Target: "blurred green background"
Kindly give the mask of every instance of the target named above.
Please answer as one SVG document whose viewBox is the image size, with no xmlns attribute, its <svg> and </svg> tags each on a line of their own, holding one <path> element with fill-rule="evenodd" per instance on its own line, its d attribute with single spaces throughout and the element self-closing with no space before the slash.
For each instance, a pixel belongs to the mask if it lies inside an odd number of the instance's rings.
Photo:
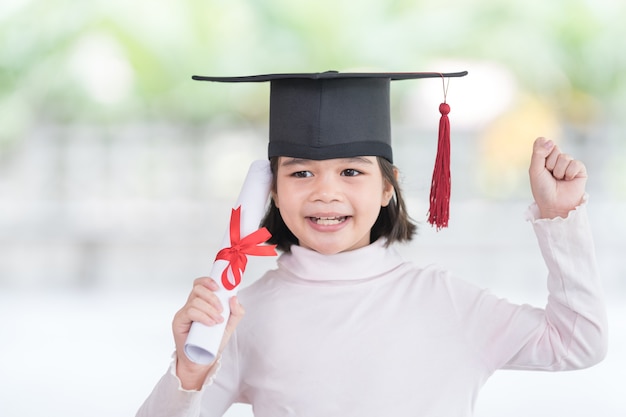
<svg viewBox="0 0 626 417">
<path fill-rule="evenodd" d="M 158 2 L 115 0 L 2 0 L 0 7 L 0 329 L 6 342 L 0 343 L 0 415 L 85 415 L 121 415 L 133 413 L 165 368 L 171 345 L 168 322 L 185 297 L 193 278 L 206 274 L 250 161 L 265 158 L 269 85 L 224 85 L 191 81 L 191 75 L 245 75 L 280 72 L 355 71 L 469 71 L 469 76 L 450 81 L 447 99 L 451 106 L 453 199 L 450 230 L 437 233 L 422 225 L 417 241 L 406 250 L 418 263 L 440 262 L 465 278 L 516 301 L 542 303 L 545 296 L 542 263 L 522 214 L 531 197 L 526 173 L 532 140 L 543 134 L 586 163 L 589 171 L 590 210 L 615 327 L 611 350 L 626 346 L 623 306 L 626 239 L 626 116 L 626 2 L 615 0 L 566 0 L 509 2 L 497 0 L 302 1 L 274 0 L 163 0 Z M 556 380 L 516 375 L 489 385 L 477 415 L 623 415 L 626 406 L 614 383 L 625 370 L 624 361 L 616 355 L 592 371 L 556 377 L 563 389 L 544 395 Z M 443 97 L 441 80 L 401 81 L 392 86 L 394 149 L 412 216 L 423 223 L 436 144 L 437 108 Z M 272 264 L 256 260 L 248 268 L 249 281 Z M 131 370 L 122 382 L 117 372 Z M 113 391 L 117 401 L 103 400 Z M 92 363 L 89 371 L 75 364 Z M 45 334 L 45 350 L 37 335 Z M 28 401 L 37 392 L 40 402 Z"/>
<path fill-rule="evenodd" d="M 596 175 L 603 191 L 622 200 L 626 194 L 625 168 L 620 162 L 625 146 L 620 137 L 625 122 L 621 114 L 626 102 L 624 27 L 622 21 L 626 13 L 623 2 L 608 0 L 557 0 L 549 2 L 504 2 L 496 0 L 440 1 L 219 1 L 146 1 L 96 0 L 79 3 L 61 0 L 5 0 L 0 8 L 0 150 L 1 196 L 17 192 L 6 183 L 18 169 L 16 160 L 34 137 L 48 136 L 49 144 L 80 129 L 80 146 L 109 151 L 122 130 L 136 129 L 130 135 L 154 136 L 155 125 L 177 130 L 176 139 L 182 147 L 211 136 L 206 129 L 243 126 L 261 129 L 267 118 L 267 86 L 207 86 L 190 80 L 191 74 L 238 75 L 278 72 L 309 72 L 331 70 L 416 71 L 440 71 L 471 70 L 470 78 L 453 82 L 451 89 L 452 117 L 466 119 L 458 128 L 468 127 L 478 156 L 489 164 L 515 157 L 531 138 L 543 134 L 586 145 L 593 165 L 598 158 L 612 173 Z M 480 178 L 479 191 L 491 197 L 512 193 L 517 183 L 499 182 L 489 169 Z M 415 115 L 405 115 L 407 98 L 417 87 L 411 83 L 394 94 L 394 103 L 399 124 L 410 124 Z M 49 184 L 37 193 L 56 198 L 75 198 L 60 195 L 62 186 Z M 153 186 L 124 195 L 135 198 L 150 192 L 163 193 Z M 56 161 L 56 173 L 46 173 L 43 177 L 58 176 L 68 162 Z M 432 107 L 442 98 L 438 89 Z M 455 109 L 455 98 L 466 105 Z M 141 144 L 155 147 L 156 139 Z M 91 191 L 105 199 L 105 191 Z M 63 142 L 53 147 L 63 150 Z"/>
<path fill-rule="evenodd" d="M 626 61 L 620 40 L 624 38 L 624 2 L 605 0 L 564 0 L 513 3 L 494 0 L 446 0 L 341 2 L 326 0 L 311 2 L 278 0 L 258 1 L 143 1 L 95 0 L 79 4 L 65 0 L 5 0 L 0 8 L 2 141 L 5 146 L 19 140 L 32 124 L 53 123 L 120 123 L 139 120 L 172 120 L 178 123 L 199 123 L 224 106 L 223 99 L 207 99 L 207 91 L 188 81 L 192 72 L 228 75 L 284 71 L 305 72 L 358 67 L 404 71 L 433 68 L 433 62 L 453 58 L 496 63 L 509 70 L 524 91 L 538 95 L 555 109 L 563 122 L 583 124 L 615 119 L 626 94 L 622 75 Z M 242 99 L 254 100 L 255 96 L 243 93 L 228 100 L 229 106 Z"/>
<path fill-rule="evenodd" d="M 208 98 L 207 89 L 188 81 L 193 72 L 225 75 L 273 72 L 322 71 L 327 69 L 366 68 L 404 71 L 434 68 L 433 62 L 451 58 L 496 63 L 509 71 L 523 91 L 538 96 L 556 110 L 562 122 L 584 124 L 617 121 L 618 109 L 625 103 L 626 87 L 622 77 L 626 59 L 621 39 L 625 36 L 623 2 L 604 0 L 563 0 L 515 3 L 492 0 L 445 0 L 341 2 L 327 0 L 313 1 L 149 1 L 94 0 L 79 4 L 65 0 L 5 0 L 0 8 L 2 144 L 6 147 L 20 140 L 32 125 L 84 123 L 108 124 L 140 120 L 170 120 L 180 123 L 201 123 L 214 113 L 235 106 L 254 116 L 260 95 L 244 91 L 224 102 L 223 94 Z"/>
</svg>

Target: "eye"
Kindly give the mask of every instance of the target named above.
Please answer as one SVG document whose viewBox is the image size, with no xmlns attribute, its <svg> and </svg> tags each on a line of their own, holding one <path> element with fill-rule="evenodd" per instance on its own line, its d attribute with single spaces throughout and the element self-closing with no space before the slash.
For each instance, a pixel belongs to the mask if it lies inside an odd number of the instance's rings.
<svg viewBox="0 0 626 417">
<path fill-rule="evenodd" d="M 290 175 L 296 178 L 305 178 L 313 176 L 311 175 L 313 174 L 309 171 L 297 171 L 293 173 Z"/>
<path fill-rule="evenodd" d="M 346 169 L 341 172 L 341 175 L 351 177 L 356 176 L 361 174 L 361 172 L 355 169 L 353 169 L 349 168 L 351 169 Z"/>
</svg>

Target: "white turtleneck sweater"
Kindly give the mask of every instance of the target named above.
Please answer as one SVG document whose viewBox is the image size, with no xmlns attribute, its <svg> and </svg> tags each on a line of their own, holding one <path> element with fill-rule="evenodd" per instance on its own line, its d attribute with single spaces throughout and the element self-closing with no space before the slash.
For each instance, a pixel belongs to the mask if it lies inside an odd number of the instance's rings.
<svg viewBox="0 0 626 417">
<path fill-rule="evenodd" d="M 387 248 L 379 241 L 361 249 L 329 256 L 296 246 L 279 258 L 277 267 L 238 294 L 246 313 L 222 356 L 220 369 L 208 378 L 201 392 L 181 389 L 172 364 L 139 411 L 138 416 L 220 416 L 235 402 L 251 403 L 257 417 L 305 416 L 340 417 L 394 416 L 451 417 L 471 416 L 479 390 L 494 371 L 500 368 L 553 371 L 575 369 L 591 366 L 603 358 L 606 348 L 606 319 L 591 235 L 584 205 L 569 213 L 568 219 L 532 220 L 549 273 L 548 281 L 549 297 L 545 309 L 512 304 L 434 267 L 420 268 L 403 260 L 393 248 Z"/>
</svg>

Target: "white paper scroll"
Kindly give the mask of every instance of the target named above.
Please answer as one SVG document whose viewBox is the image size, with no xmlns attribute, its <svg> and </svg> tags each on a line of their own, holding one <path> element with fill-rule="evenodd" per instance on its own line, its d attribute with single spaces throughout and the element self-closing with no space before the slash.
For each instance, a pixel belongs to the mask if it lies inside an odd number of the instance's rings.
<svg viewBox="0 0 626 417">
<path fill-rule="evenodd" d="M 197 322 L 193 322 L 184 347 L 185 353 L 190 360 L 198 364 L 206 365 L 211 363 L 216 357 L 230 313 L 229 299 L 238 292 L 238 286 L 229 292 L 221 285 L 221 277 L 223 272 L 228 266 L 228 262 L 224 260 L 215 260 L 210 275 L 220 286 L 220 290 L 215 293 L 221 301 L 223 308 L 223 322 L 213 326 L 207 326 Z M 271 186 L 272 176 L 268 160 L 257 160 L 251 164 L 238 198 L 234 208 L 241 207 L 241 217 L 240 230 L 242 238 L 257 230 L 266 210 L 266 206 Z M 222 242 L 221 248 L 226 248 L 230 246 L 230 232 L 228 227 Z"/>
</svg>

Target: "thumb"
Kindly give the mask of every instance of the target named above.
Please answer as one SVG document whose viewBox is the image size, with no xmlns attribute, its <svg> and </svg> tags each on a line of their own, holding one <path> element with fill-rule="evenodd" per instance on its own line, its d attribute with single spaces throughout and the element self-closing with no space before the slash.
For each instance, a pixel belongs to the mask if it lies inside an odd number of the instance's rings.
<svg viewBox="0 0 626 417">
<path fill-rule="evenodd" d="M 545 170 L 546 166 L 546 158 L 548 157 L 555 147 L 555 145 L 553 141 L 542 137 L 538 137 L 535 141 L 533 145 L 533 150 L 531 158 L 529 171 L 531 175 L 539 175 Z"/>
</svg>

